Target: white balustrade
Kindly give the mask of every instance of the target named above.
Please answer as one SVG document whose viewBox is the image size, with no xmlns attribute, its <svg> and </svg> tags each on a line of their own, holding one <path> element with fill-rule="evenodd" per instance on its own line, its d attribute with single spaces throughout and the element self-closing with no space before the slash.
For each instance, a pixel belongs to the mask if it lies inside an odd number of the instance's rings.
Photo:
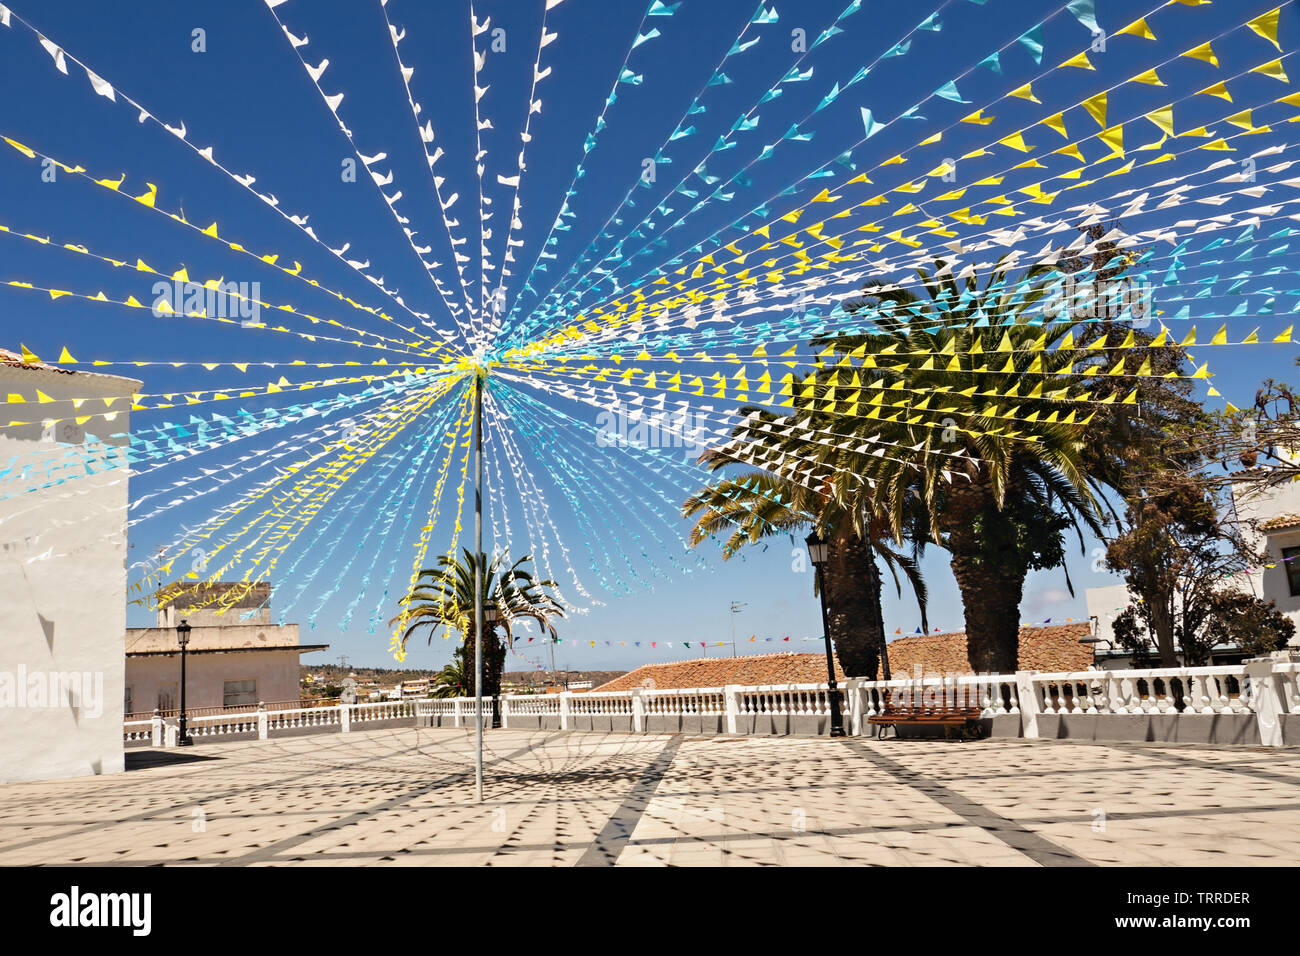
<svg viewBox="0 0 1300 956">
<path fill-rule="evenodd" d="M 124 723 L 124 742 L 128 743 L 153 740 L 153 720 L 138 720 Z"/>
<path fill-rule="evenodd" d="M 1249 714 L 1254 713 L 1241 665 L 1214 665 L 1205 667 L 1139 669 L 1033 674 L 1029 675 L 1041 713 L 1047 715 L 1097 714 L 1166 715 L 1179 713 L 1178 699 L 1181 694 L 1184 714 Z"/>
<path fill-rule="evenodd" d="M 1014 675 L 943 675 L 907 677 L 886 681 L 850 680 L 839 688 L 840 707 L 853 733 L 867 733 L 867 718 L 881 714 L 891 704 L 978 708 L 981 717 L 1019 716 L 1025 736 L 1036 736 L 1039 716 L 1124 715 L 1254 715 L 1262 684 L 1246 675 L 1245 665 L 1215 666 L 1044 673 L 1024 671 Z M 513 717 L 557 718 L 562 729 L 572 729 L 574 718 L 629 717 L 634 731 L 644 731 L 651 717 L 720 716 L 722 729 L 736 733 L 743 717 L 827 717 L 831 711 L 830 690 L 826 682 L 715 688 L 641 688 L 625 691 L 502 696 L 500 705 L 504 725 Z M 409 718 L 432 718 L 461 727 L 473 727 L 473 697 L 372 702 L 268 711 L 263 704 L 256 710 L 189 717 L 187 728 L 193 738 L 253 735 L 263 739 L 276 734 L 315 729 L 347 733 L 354 725 Z M 1262 663 L 1272 684 L 1270 707 L 1283 714 L 1300 714 L 1300 660 L 1278 660 Z M 178 721 L 156 715 L 150 720 L 134 720 L 123 723 L 124 742 L 174 746 Z M 482 714 L 490 719 L 493 698 L 483 698 Z"/>
<path fill-rule="evenodd" d="M 588 716 L 630 716 L 632 712 L 632 691 L 621 692 L 589 692 L 578 694 L 573 694 L 570 700 L 570 714 Z"/>
</svg>

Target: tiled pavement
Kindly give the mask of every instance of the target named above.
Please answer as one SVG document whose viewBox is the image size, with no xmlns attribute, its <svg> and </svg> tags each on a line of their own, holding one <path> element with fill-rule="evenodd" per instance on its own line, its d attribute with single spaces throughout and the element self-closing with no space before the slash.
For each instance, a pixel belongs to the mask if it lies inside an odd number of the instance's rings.
<svg viewBox="0 0 1300 956">
<path fill-rule="evenodd" d="M 187 752 L 136 751 L 127 760 L 144 765 L 120 775 L 0 786 L 0 864 L 157 864 L 637 865 L 852 864 L 919 865 L 1292 864 L 1300 862 L 1300 750 L 991 740 L 972 742 L 656 736 L 499 730 L 488 733 L 485 803 L 473 802 L 472 734 L 463 730 L 404 728 L 198 746 Z"/>
</svg>

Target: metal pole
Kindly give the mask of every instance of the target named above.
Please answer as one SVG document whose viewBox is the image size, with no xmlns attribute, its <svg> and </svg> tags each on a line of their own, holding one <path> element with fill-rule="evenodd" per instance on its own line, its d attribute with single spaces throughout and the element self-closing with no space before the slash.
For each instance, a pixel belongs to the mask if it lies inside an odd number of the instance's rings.
<svg viewBox="0 0 1300 956">
<path fill-rule="evenodd" d="M 475 557 L 474 589 L 475 617 L 475 690 L 476 762 L 475 766 L 476 798 L 479 803 L 483 802 L 483 731 L 482 696 L 484 621 L 482 594 L 482 493 L 483 475 L 482 452 L 482 384 L 481 371 L 475 370 L 475 399 L 474 414 L 475 448 Z"/>
<path fill-rule="evenodd" d="M 180 704 L 180 712 L 178 742 L 180 746 L 186 746 L 190 744 L 187 727 L 186 700 L 186 646 L 182 643 L 181 651 Z"/>
<path fill-rule="evenodd" d="M 838 689 L 835 673 L 829 629 L 823 566 L 818 563 L 817 568 L 819 595 L 823 622 L 826 658 L 827 662 L 830 715 L 830 737 L 845 737 Z"/>
</svg>

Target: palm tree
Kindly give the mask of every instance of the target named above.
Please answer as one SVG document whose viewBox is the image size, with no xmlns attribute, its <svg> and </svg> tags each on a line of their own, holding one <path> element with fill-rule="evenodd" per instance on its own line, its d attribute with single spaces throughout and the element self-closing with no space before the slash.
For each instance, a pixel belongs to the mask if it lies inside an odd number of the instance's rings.
<svg viewBox="0 0 1300 956">
<path fill-rule="evenodd" d="M 688 538 L 692 548 L 720 533 L 731 531 L 723 547 L 724 560 L 765 537 L 813 527 L 829 544 L 829 560 L 825 570 L 830 636 L 846 674 L 876 678 L 882 664 L 885 679 L 891 678 L 881 602 L 882 580 L 876 560 L 883 559 L 901 595 L 900 569 L 907 578 L 920 606 L 923 624 L 926 628 L 926 588 L 915 556 L 903 553 L 893 544 L 889 526 L 859 500 L 860 491 L 837 492 L 837 486 L 860 488 L 849 470 L 824 467 L 820 491 L 786 476 L 765 471 L 750 471 L 711 483 L 692 495 L 683 505 L 683 516 L 697 518 Z M 756 408 L 744 410 L 750 416 L 733 433 L 732 441 L 703 455 L 701 460 L 712 472 L 736 464 L 754 464 L 757 449 L 806 460 L 825 458 L 824 446 L 777 434 L 792 423 Z"/>
<path fill-rule="evenodd" d="M 445 555 L 438 558 L 438 568 L 421 570 L 416 586 L 402 599 L 402 613 L 392 619 L 391 623 L 405 625 L 401 640 L 403 650 L 409 638 L 426 631 L 428 642 L 443 628 L 461 633 L 464 643 L 457 650 L 461 655 L 460 667 L 465 671 L 475 655 L 475 572 L 482 567 L 481 598 L 483 610 L 494 609 L 497 613 L 497 624 L 505 630 L 505 643 L 497 640 L 494 634 L 483 646 L 483 695 L 493 697 L 494 726 L 499 721 L 496 703 L 507 649 L 514 641 L 513 625 L 522 619 L 535 621 L 554 640 L 556 636 L 555 620 L 564 617 L 564 608 L 549 590 L 555 587 L 554 581 L 537 579 L 533 572 L 523 567 L 531 562 L 531 555 L 525 555 L 507 567 L 505 554 L 494 555 L 490 561 L 482 552 L 476 557 L 464 548 L 463 556 Z M 472 676 L 466 683 L 470 690 L 473 685 Z"/>
<path fill-rule="evenodd" d="M 963 599 L 969 662 L 976 671 L 1008 673 L 1018 665 L 1019 606 L 1027 571 L 1064 566 L 1063 532 L 1074 529 L 1082 549 L 1084 528 L 1100 534 L 1099 510 L 1100 482 L 1087 472 L 1084 424 L 1090 418 L 1075 386 L 1087 381 L 1081 374 L 1100 352 L 1082 361 L 1074 346 L 1075 319 L 1045 325 L 1033 307 L 1048 291 L 1053 269 L 1038 265 L 1012 284 L 1000 262 L 982 288 L 974 273 L 959 281 L 944 260 L 936 260 L 934 270 L 917 269 L 925 299 L 904 288 L 876 289 L 846 306 L 852 311 L 869 310 L 877 332 L 829 341 L 836 352 L 871 357 L 874 375 L 906 401 L 906 409 L 885 419 L 886 429 L 901 453 L 869 461 L 876 511 L 890 523 L 896 540 L 903 540 L 908 515 L 923 510 L 932 540 L 946 549 Z"/>
<path fill-rule="evenodd" d="M 434 677 L 434 687 L 430 696 L 437 698 L 449 698 L 466 696 L 471 692 L 474 677 L 471 668 L 466 666 L 464 650 L 464 646 L 459 646 L 453 651 L 452 660 Z"/>
</svg>

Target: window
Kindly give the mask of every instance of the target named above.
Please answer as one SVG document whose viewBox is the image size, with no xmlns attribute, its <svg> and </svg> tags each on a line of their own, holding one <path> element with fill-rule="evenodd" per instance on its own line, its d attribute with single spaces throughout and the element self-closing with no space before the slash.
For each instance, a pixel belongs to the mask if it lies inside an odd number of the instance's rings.
<svg viewBox="0 0 1300 956">
<path fill-rule="evenodd" d="M 1300 546 L 1281 549 L 1288 582 L 1290 594 L 1294 596 L 1300 596 Z"/>
<path fill-rule="evenodd" d="M 177 685 L 173 684 L 168 687 L 159 688 L 157 695 L 157 702 L 156 706 L 159 711 L 165 714 L 176 709 L 177 691 Z"/>
<path fill-rule="evenodd" d="M 134 714 L 133 703 L 133 688 L 127 685 L 124 689 L 124 714 Z"/>
<path fill-rule="evenodd" d="M 223 706 L 228 707 L 247 705 L 256 705 L 258 701 L 256 685 L 256 680 L 250 679 L 246 680 L 224 681 Z"/>
</svg>

